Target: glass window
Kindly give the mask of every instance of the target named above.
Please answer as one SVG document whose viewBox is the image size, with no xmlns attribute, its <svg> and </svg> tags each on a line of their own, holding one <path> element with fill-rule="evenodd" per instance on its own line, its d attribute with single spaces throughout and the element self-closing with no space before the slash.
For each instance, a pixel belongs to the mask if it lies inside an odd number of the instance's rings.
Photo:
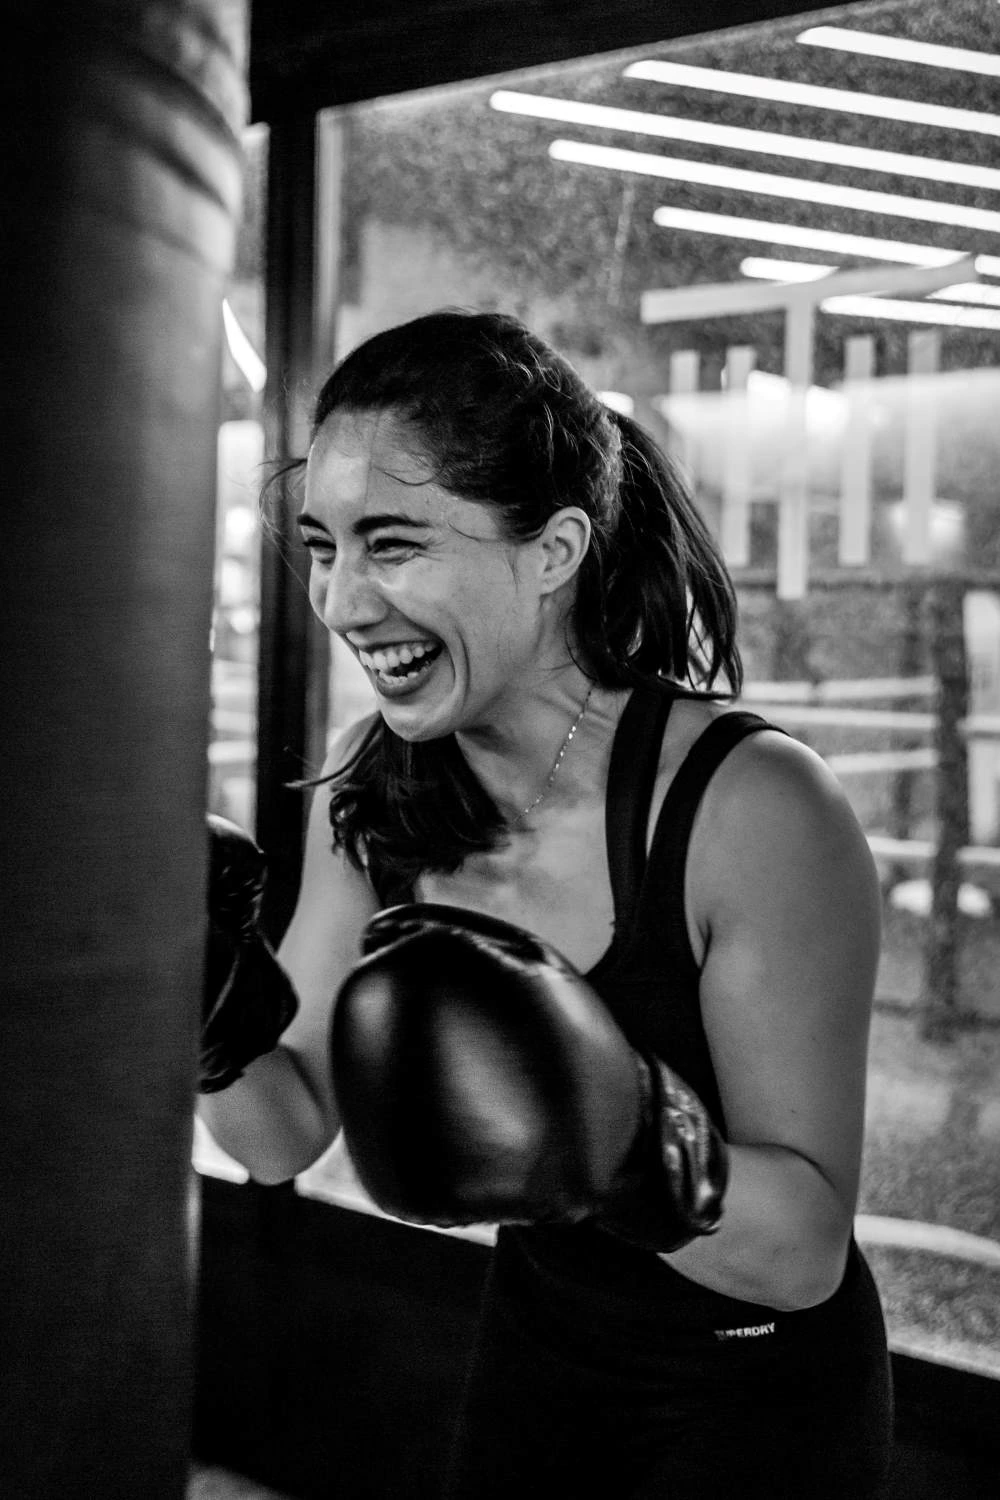
<svg viewBox="0 0 1000 1500">
<path fill-rule="evenodd" d="M 263 217 L 266 182 L 267 129 L 253 126 L 244 136 L 245 164 L 244 212 L 238 235 L 235 268 L 224 305 L 223 417 L 218 436 L 216 557 L 212 644 L 212 728 L 209 750 L 210 777 L 209 808 L 251 830 L 254 825 L 256 746 L 260 526 L 259 505 L 264 447 L 261 405 L 264 380 L 264 344 Z"/>
<path fill-rule="evenodd" d="M 261 405 L 264 380 L 264 210 L 266 190 L 267 128 L 255 125 L 244 133 L 245 166 L 243 215 L 238 234 L 234 270 L 223 309 L 225 337 L 222 374 L 223 416 L 218 435 L 216 560 L 214 584 L 208 808 L 252 832 L 255 820 L 260 528 L 259 498 L 264 456 L 264 434 Z M 248 1173 L 217 1146 L 201 1122 L 195 1119 L 194 1164 L 200 1171 L 234 1181 L 246 1181 Z"/>
<path fill-rule="evenodd" d="M 218 432 L 218 527 L 212 669 L 212 734 L 209 752 L 211 809 L 250 830 L 254 823 L 254 795 L 257 670 L 259 540 L 256 501 L 263 450 L 263 428 L 255 418 L 238 418 L 225 421 Z"/>
<path fill-rule="evenodd" d="M 996 204 L 996 80 L 971 61 L 894 48 L 888 37 L 997 55 L 1000 9 L 971 0 L 899 0 L 844 9 L 833 32 L 804 17 L 330 113 L 340 230 L 339 271 L 327 342 L 338 356 L 378 329 L 447 304 L 511 311 L 552 341 L 611 402 L 624 404 L 682 459 L 740 585 L 750 701 L 828 758 L 869 836 L 883 882 L 885 937 L 872 1040 L 867 1157 L 858 1233 L 875 1267 L 896 1348 L 1000 1375 L 1000 816 L 1000 435 L 1000 218 Z M 368 688 L 350 656 L 333 651 L 331 730 L 368 707 Z M 345 1180 L 338 1152 L 302 1186 L 318 1193 Z"/>
</svg>

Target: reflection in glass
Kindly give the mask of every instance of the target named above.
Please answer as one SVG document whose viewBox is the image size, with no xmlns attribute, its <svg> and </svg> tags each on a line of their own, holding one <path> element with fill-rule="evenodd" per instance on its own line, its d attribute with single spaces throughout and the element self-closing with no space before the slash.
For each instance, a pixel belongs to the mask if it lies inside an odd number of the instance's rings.
<svg viewBox="0 0 1000 1500">
<path fill-rule="evenodd" d="M 215 588 L 212 635 L 212 721 L 209 751 L 209 809 L 252 831 L 255 817 L 255 798 L 260 527 L 258 498 L 261 485 L 265 443 L 260 411 L 264 372 L 261 356 L 264 347 L 263 204 L 267 135 L 259 126 L 244 133 L 245 181 L 243 218 L 238 235 L 235 268 L 224 306 L 223 419 L 218 435 Z"/>
<path fill-rule="evenodd" d="M 900 158 L 894 173 L 846 163 L 873 144 L 870 118 L 847 109 L 824 115 L 780 94 L 763 99 L 690 88 L 629 66 L 645 59 L 827 87 L 842 83 L 842 57 L 796 40 L 803 25 L 793 20 L 722 35 L 335 111 L 326 117 L 335 152 L 337 293 L 327 307 L 324 344 L 337 358 L 377 330 L 447 304 L 513 312 L 561 349 L 593 387 L 632 410 L 686 465 L 705 516 L 726 544 L 740 594 L 750 703 L 809 744 L 831 764 L 869 837 L 883 883 L 885 936 L 871 1051 L 868 1143 L 859 1229 L 878 1277 L 896 1347 L 1000 1375 L 1000 872 L 1000 531 L 997 334 L 982 321 L 990 298 L 967 286 L 918 289 L 927 321 L 902 321 L 875 301 L 815 312 L 793 395 L 784 313 L 747 307 L 655 323 L 642 319 L 644 293 L 757 286 L 808 250 L 837 272 L 940 266 L 973 255 L 980 285 L 1000 292 L 1000 235 L 991 228 L 992 197 L 971 178 L 995 166 L 989 134 L 936 130 L 917 118 L 879 121 L 878 146 Z M 852 7 L 852 27 L 985 50 L 1000 45 L 1000 23 L 973 1 L 900 0 L 900 4 Z M 972 111 L 997 125 L 989 79 L 852 56 L 851 89 Z M 732 128 L 832 142 L 819 167 L 803 146 L 773 169 L 804 184 L 793 199 L 748 191 L 718 169 L 754 165 L 730 145 Z M 571 112 L 587 145 L 683 157 L 682 181 L 559 159 L 553 148 Z M 905 158 L 962 162 L 961 224 L 928 213 L 921 203 L 950 194 L 905 175 Z M 358 663 L 335 643 L 331 679 L 331 733 L 372 706 Z M 792 480 L 802 494 L 800 591 L 775 590 Z M 335 1151 L 302 1188 L 358 1201 L 341 1153 Z M 569 104 L 522 113 L 495 107 L 499 89 Z M 906 213 L 860 212 L 855 189 L 891 193 Z M 664 116 L 664 130 L 638 135 L 608 109 Z M 970 327 L 929 325 L 964 297 Z M 799 421 L 797 451 L 787 447 L 791 421 Z"/>
<path fill-rule="evenodd" d="M 266 172 L 267 130 L 254 126 L 244 134 L 245 167 L 244 212 L 238 236 L 235 268 L 224 307 L 223 416 L 217 442 L 216 545 L 212 631 L 211 726 L 209 745 L 208 811 L 227 817 L 252 834 L 255 822 L 260 523 L 259 509 L 264 443 L 261 409 L 264 368 L 263 202 Z M 196 1120 L 193 1159 L 197 1171 L 237 1182 L 247 1181 L 247 1172 L 218 1147 L 200 1121 Z"/>
</svg>

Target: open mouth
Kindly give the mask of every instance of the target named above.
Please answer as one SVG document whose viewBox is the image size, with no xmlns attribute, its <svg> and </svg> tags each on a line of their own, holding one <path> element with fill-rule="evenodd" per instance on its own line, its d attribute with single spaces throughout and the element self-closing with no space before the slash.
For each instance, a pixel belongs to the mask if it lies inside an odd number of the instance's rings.
<svg viewBox="0 0 1000 1500">
<path fill-rule="evenodd" d="M 359 661 L 376 679 L 379 686 L 400 686 L 404 684 L 412 684 L 428 672 L 434 661 L 441 655 L 443 648 L 440 643 L 424 640 L 403 643 L 370 651 L 358 650 Z"/>
</svg>

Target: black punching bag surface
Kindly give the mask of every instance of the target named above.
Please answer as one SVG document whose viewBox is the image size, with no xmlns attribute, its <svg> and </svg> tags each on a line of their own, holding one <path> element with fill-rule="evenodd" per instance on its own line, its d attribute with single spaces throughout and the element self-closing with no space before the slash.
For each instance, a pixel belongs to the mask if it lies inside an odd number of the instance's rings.
<svg viewBox="0 0 1000 1500">
<path fill-rule="evenodd" d="M 240 193 L 245 17 L 241 0 L 7 0 L 0 16 L 0 101 L 4 143 L 0 182 L 0 323 L 3 497 L 0 507 L 0 766 L 0 988 L 0 1492 L 6 1500 L 159 1500 L 184 1495 L 189 1430 L 192 1324 L 186 1221 L 199 977 L 204 938 L 206 752 L 221 302 L 232 257 Z"/>
</svg>

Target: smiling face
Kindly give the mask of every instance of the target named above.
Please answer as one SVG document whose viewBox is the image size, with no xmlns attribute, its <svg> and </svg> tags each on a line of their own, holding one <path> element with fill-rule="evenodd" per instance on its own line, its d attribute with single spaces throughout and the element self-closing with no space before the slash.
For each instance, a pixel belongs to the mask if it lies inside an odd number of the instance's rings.
<svg viewBox="0 0 1000 1500">
<path fill-rule="evenodd" d="M 311 554 L 310 595 L 313 609 L 329 630 L 343 638 L 363 665 L 374 688 L 381 713 L 394 732 L 411 741 L 503 724 L 523 692 L 566 655 L 561 611 L 553 597 L 566 578 L 553 567 L 553 549 L 544 539 L 515 544 L 502 538 L 494 509 L 456 497 L 433 482 L 431 467 L 400 420 L 389 413 L 347 412 L 328 417 L 313 443 L 306 468 L 305 501 L 299 525 Z"/>
</svg>

